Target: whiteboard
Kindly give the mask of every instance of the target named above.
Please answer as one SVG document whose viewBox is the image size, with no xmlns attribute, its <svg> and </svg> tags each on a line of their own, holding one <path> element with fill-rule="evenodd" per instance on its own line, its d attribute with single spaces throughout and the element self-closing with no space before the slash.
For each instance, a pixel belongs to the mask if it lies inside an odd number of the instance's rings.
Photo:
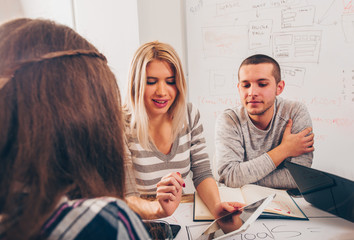
<svg viewBox="0 0 354 240">
<path fill-rule="evenodd" d="M 282 72 L 282 78 L 285 82 L 285 89 L 280 97 L 301 101 L 307 106 L 312 118 L 315 137 L 315 147 L 313 167 L 354 180 L 354 60 L 354 4 L 349 0 L 203 0 L 187 0 L 186 6 L 187 57 L 188 63 L 189 101 L 193 102 L 200 109 L 209 153 L 212 160 L 215 151 L 214 140 L 215 119 L 224 109 L 240 105 L 239 97 L 237 89 L 237 71 L 242 60 L 251 55 L 258 53 L 266 54 L 273 57 L 279 62 Z"/>
</svg>

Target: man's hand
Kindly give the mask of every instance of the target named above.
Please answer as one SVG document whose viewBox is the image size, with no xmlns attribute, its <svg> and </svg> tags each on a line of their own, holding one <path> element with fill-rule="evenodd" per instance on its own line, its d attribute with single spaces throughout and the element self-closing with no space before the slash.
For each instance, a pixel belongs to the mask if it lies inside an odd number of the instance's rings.
<svg viewBox="0 0 354 240">
<path fill-rule="evenodd" d="M 283 162 L 286 158 L 291 157 L 296 157 L 300 155 L 314 151 L 314 135 L 311 127 L 309 127 L 300 132 L 296 134 L 291 134 L 291 129 L 293 122 L 290 118 L 284 132 L 281 144 L 268 152 L 267 152 L 270 157 L 276 166 Z"/>
<path fill-rule="evenodd" d="M 312 129 L 313 128 L 309 127 L 300 132 L 296 134 L 292 134 L 291 131 L 292 123 L 293 123 L 291 119 L 289 119 L 284 132 L 283 134 L 283 138 L 281 144 L 289 157 L 296 157 L 305 153 L 308 153 L 314 151 L 314 134 L 312 133 Z"/>
</svg>

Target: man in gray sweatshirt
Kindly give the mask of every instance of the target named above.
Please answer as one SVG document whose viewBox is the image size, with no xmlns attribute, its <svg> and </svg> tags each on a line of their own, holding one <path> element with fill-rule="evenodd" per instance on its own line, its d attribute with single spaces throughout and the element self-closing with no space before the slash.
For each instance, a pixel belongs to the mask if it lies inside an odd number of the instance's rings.
<svg viewBox="0 0 354 240">
<path fill-rule="evenodd" d="M 283 163 L 287 160 L 310 167 L 312 163 L 314 147 L 314 135 L 312 131 L 312 121 L 305 105 L 299 102 L 287 100 L 277 97 L 284 90 L 285 82 L 281 80 L 279 64 L 272 58 L 265 55 L 258 54 L 249 57 L 241 63 L 238 74 L 239 81 L 237 85 L 242 105 L 234 108 L 225 110 L 216 120 L 216 150 L 215 157 L 218 164 L 219 181 L 230 187 L 239 187 L 251 183 L 274 188 L 296 188 L 296 184 Z"/>
</svg>

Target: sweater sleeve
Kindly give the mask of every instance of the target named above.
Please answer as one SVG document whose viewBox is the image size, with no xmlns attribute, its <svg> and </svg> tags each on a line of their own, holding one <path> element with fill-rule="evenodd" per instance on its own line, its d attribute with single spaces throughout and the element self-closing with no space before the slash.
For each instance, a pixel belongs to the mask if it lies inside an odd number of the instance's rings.
<svg viewBox="0 0 354 240">
<path fill-rule="evenodd" d="M 124 162 L 125 183 L 125 197 L 134 196 L 140 196 L 140 194 L 138 190 L 137 191 L 135 175 L 133 169 L 133 165 L 131 155 L 131 153 L 126 143 L 125 147 L 126 153 L 126 158 Z"/>
<path fill-rule="evenodd" d="M 293 124 L 291 132 L 294 133 L 298 133 L 308 127 L 313 127 L 311 118 L 309 113 L 305 105 L 304 104 L 300 104 L 298 109 L 292 118 L 293 122 Z M 312 165 L 313 157 L 313 152 L 311 152 L 299 156 L 297 157 L 290 158 L 290 161 L 295 163 L 309 167 L 313 166 Z"/>
<path fill-rule="evenodd" d="M 313 152 L 309 152 L 311 153 L 306 153 L 296 157 L 292 157 L 285 160 L 278 166 L 276 170 L 275 170 L 268 175 L 261 179 L 257 182 L 258 184 L 276 188 L 296 188 L 297 186 L 290 173 L 284 166 L 284 162 L 287 161 L 295 162 L 295 163 L 309 167 L 311 167 L 313 158 Z M 293 121 L 293 125 L 291 131 L 292 135 L 298 133 L 308 127 L 312 127 L 312 121 L 309 113 L 305 105 L 298 103 L 291 112 L 290 117 Z M 288 119 L 284 119 L 284 121 L 288 122 Z"/>
<path fill-rule="evenodd" d="M 210 161 L 209 156 L 206 150 L 206 142 L 203 133 L 203 126 L 200 120 L 200 113 L 192 104 L 188 104 L 188 120 L 190 129 L 191 139 L 190 155 L 191 163 L 191 170 L 193 173 L 193 178 L 194 186 L 196 187 L 206 178 L 213 177 L 210 165 Z"/>
</svg>

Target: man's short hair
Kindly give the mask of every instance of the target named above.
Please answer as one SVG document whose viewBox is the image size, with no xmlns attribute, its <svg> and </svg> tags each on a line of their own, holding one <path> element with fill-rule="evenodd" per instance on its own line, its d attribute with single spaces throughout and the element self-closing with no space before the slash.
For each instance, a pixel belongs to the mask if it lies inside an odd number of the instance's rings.
<svg viewBox="0 0 354 240">
<path fill-rule="evenodd" d="M 260 54 L 255 54 L 257 55 L 253 55 L 245 59 L 241 64 L 239 68 L 239 70 L 240 72 L 241 67 L 245 65 L 255 65 L 263 63 L 269 63 L 273 65 L 273 75 L 276 81 L 276 83 L 279 83 L 281 80 L 281 76 L 280 67 L 277 61 L 271 57 L 266 55 Z M 239 77 L 239 72 L 238 73 L 238 79 Z"/>
</svg>

